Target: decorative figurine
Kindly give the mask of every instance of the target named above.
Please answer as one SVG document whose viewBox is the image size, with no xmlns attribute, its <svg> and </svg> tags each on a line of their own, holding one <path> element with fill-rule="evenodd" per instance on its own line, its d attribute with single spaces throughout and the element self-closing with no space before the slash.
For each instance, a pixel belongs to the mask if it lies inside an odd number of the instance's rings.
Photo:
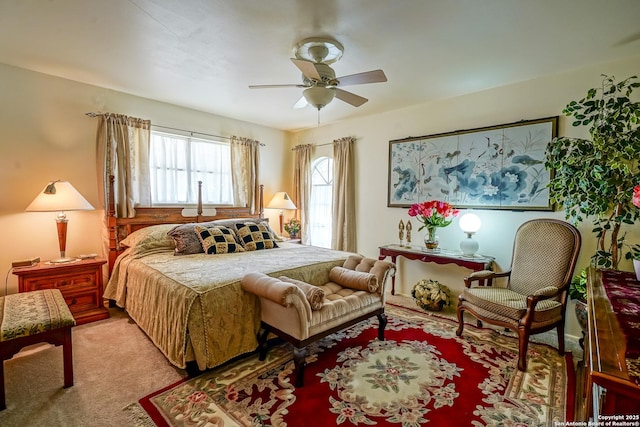
<svg viewBox="0 0 640 427">
<path fill-rule="evenodd" d="M 399 239 L 400 243 L 398 244 L 401 246 L 403 246 L 404 235 L 404 231 L 405 227 L 403 222 L 401 219 L 398 225 Z"/>
<path fill-rule="evenodd" d="M 412 226 L 410 220 L 407 221 L 406 230 L 406 247 L 410 247 L 411 245 L 411 236 Z"/>
</svg>

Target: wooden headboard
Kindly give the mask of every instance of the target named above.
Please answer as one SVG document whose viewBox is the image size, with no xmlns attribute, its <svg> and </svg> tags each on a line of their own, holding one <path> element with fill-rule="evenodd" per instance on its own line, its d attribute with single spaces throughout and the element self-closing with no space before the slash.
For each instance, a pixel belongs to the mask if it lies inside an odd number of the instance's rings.
<svg viewBox="0 0 640 427">
<path fill-rule="evenodd" d="M 114 190 L 115 176 L 109 176 L 109 196 L 107 214 L 107 224 L 109 236 L 109 246 L 108 263 L 110 276 L 116 259 L 124 250 L 120 245 L 121 241 L 134 231 L 153 225 L 164 224 L 179 224 L 201 222 L 223 219 L 244 218 L 264 218 L 263 184 L 259 188 L 259 208 L 257 214 L 251 214 L 249 207 L 215 207 L 216 212 L 214 216 L 203 216 L 202 195 L 202 182 L 198 180 L 198 202 L 195 216 L 182 216 L 183 207 L 136 207 L 136 216 L 132 218 L 120 218 L 116 217 Z"/>
</svg>

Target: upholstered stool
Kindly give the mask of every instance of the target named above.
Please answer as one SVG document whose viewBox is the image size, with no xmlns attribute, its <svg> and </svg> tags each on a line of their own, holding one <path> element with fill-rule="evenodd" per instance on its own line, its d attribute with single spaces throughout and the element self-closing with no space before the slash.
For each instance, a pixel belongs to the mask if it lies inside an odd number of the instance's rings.
<svg viewBox="0 0 640 427">
<path fill-rule="evenodd" d="M 47 289 L 9 295 L 0 298 L 0 411 L 6 408 L 5 399 L 4 376 L 4 361 L 11 358 L 24 347 L 33 344 L 44 342 L 63 346 L 64 378 L 64 388 L 73 386 L 73 369 L 71 328 L 75 325 L 75 321 L 59 289 Z"/>
</svg>

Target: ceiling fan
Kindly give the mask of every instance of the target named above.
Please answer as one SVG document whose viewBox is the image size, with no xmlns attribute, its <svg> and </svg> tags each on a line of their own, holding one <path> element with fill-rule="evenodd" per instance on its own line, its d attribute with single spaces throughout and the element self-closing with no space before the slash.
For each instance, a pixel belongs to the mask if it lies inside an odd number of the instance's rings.
<svg viewBox="0 0 640 427">
<path fill-rule="evenodd" d="M 250 85 L 249 88 L 254 89 L 292 87 L 304 88 L 302 96 L 291 108 L 302 108 L 310 104 L 319 110 L 329 104 L 335 97 L 355 107 L 359 107 L 368 101 L 368 99 L 342 89 L 343 86 L 372 83 L 386 82 L 387 78 L 382 70 L 376 70 L 354 74 L 336 78 L 335 72 L 329 65 L 339 60 L 344 50 L 343 46 L 334 39 L 316 37 L 303 40 L 294 47 L 295 58 L 291 58 L 292 63 L 302 72 L 302 84 Z"/>
</svg>

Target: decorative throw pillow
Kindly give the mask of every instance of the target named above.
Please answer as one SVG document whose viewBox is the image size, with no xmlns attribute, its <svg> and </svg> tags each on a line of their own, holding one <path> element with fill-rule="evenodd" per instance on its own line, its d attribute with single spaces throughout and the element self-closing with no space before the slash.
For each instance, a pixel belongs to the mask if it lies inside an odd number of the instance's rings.
<svg viewBox="0 0 640 427">
<path fill-rule="evenodd" d="M 237 235 L 241 243 L 245 250 L 250 251 L 277 248 L 277 246 L 274 235 L 270 232 L 268 227 L 263 223 L 256 224 L 251 222 L 245 223 L 236 223 L 236 227 Z"/>
<path fill-rule="evenodd" d="M 168 235 L 168 230 L 174 226 L 170 224 L 160 224 L 140 229 L 130 234 L 120 242 L 120 245 L 131 248 L 130 253 L 140 254 L 160 251 L 173 250 L 175 246 L 174 242 Z"/>
<path fill-rule="evenodd" d="M 200 240 L 204 252 L 208 254 L 220 254 L 229 253 L 242 252 L 245 250 L 236 242 L 233 230 L 223 226 L 203 227 L 197 224 L 194 228 L 196 234 Z"/>
<path fill-rule="evenodd" d="M 329 274 L 329 279 L 335 283 L 351 289 L 367 291 L 372 293 L 377 291 L 379 286 L 377 278 L 374 274 L 352 270 L 342 267 L 333 267 Z"/>
<path fill-rule="evenodd" d="M 292 279 L 286 276 L 281 276 L 277 278 L 284 282 L 291 283 L 297 286 L 304 294 L 311 307 L 312 310 L 319 310 L 322 308 L 324 300 L 326 295 L 323 289 L 319 287 L 315 286 L 299 280 Z"/>
</svg>

